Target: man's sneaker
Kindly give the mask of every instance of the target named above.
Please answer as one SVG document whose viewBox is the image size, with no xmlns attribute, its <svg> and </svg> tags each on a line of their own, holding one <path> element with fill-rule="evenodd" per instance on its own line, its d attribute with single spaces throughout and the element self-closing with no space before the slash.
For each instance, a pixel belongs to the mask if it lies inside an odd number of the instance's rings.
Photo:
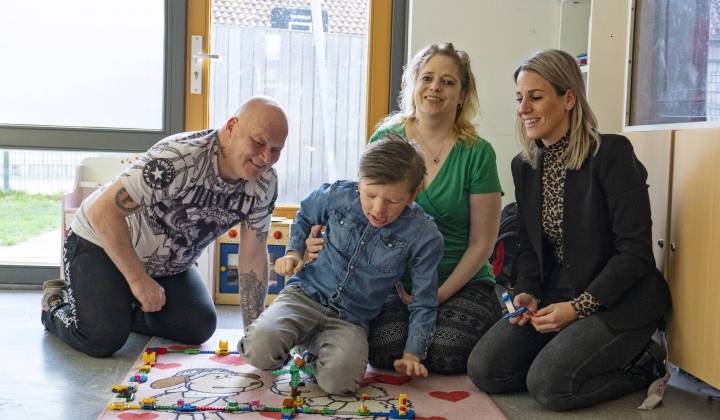
<svg viewBox="0 0 720 420">
<path fill-rule="evenodd" d="M 666 357 L 666 353 L 663 347 L 654 340 L 651 339 L 644 349 L 642 353 L 629 365 L 627 370 L 640 376 L 647 380 L 648 383 L 665 376 L 666 372 L 665 361 Z"/>
<path fill-rule="evenodd" d="M 42 311 L 47 312 L 59 304 L 67 301 L 67 285 L 65 281 L 60 279 L 51 280 L 45 281 L 42 286 L 43 295 L 42 298 Z"/>
</svg>

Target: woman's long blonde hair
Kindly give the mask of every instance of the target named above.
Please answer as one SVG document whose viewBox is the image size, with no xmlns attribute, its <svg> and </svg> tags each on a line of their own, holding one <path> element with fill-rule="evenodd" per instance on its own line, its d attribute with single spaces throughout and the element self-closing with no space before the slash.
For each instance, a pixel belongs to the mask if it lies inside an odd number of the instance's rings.
<svg viewBox="0 0 720 420">
<path fill-rule="evenodd" d="M 414 56 L 410 63 L 405 66 L 402 77 L 402 83 L 399 101 L 400 110 L 388 116 L 378 124 L 377 129 L 379 129 L 398 124 L 405 124 L 416 119 L 416 109 L 414 101 L 414 92 L 419 74 L 424 65 L 435 55 L 443 55 L 449 57 L 456 63 L 460 77 L 460 86 L 465 95 L 464 102 L 458 107 L 453 128 L 453 134 L 464 142 L 478 136 L 473 120 L 479 113 L 479 102 L 475 79 L 471 69 L 470 59 L 467 53 L 461 50 L 456 50 L 451 42 L 436 44 L 432 44 L 425 47 Z"/>
<path fill-rule="evenodd" d="M 596 130 L 597 126 L 597 120 L 587 101 L 585 86 L 580 70 L 574 58 L 569 54 L 563 51 L 555 49 L 549 49 L 537 53 L 521 62 L 513 75 L 516 83 L 520 71 L 531 71 L 537 73 L 551 84 L 558 95 L 563 95 L 569 90 L 575 93 L 576 104 L 570 112 L 569 145 L 563 156 L 566 169 L 575 170 L 579 169 L 591 150 L 596 154 L 600 144 L 600 137 Z M 528 138 L 526 129 L 518 115 L 517 122 L 517 130 L 523 150 L 523 157 L 530 163 L 533 168 L 537 167 L 538 149 L 534 139 Z"/>
</svg>

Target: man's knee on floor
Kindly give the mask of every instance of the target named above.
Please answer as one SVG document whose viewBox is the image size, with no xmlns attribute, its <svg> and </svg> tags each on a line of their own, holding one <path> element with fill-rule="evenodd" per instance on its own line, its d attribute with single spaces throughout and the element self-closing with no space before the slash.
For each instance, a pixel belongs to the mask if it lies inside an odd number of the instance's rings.
<svg viewBox="0 0 720 420">
<path fill-rule="evenodd" d="M 130 333 L 126 334 L 99 334 L 92 338 L 87 339 L 79 350 L 92 357 L 103 358 L 109 357 L 115 354 L 119 349 L 123 347 L 127 340 Z"/>
<path fill-rule="evenodd" d="M 185 344 L 199 345 L 207 341 L 215 332 L 217 324 L 217 316 L 215 311 L 204 311 L 199 313 L 194 314 L 192 318 L 191 327 L 186 329 L 185 335 L 187 338 L 183 340 Z"/>
</svg>

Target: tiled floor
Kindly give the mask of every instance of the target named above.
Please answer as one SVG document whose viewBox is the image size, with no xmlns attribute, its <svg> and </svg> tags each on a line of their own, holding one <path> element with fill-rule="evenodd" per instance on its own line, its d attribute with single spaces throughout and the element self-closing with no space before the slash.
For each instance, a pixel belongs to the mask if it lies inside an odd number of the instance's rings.
<svg viewBox="0 0 720 420">
<path fill-rule="evenodd" d="M 40 290 L 0 290 L 0 317 L 6 325 L 0 340 L 0 419 L 32 420 L 37 419 L 95 419 L 109 399 L 108 389 L 127 372 L 147 341 L 147 337 L 133 335 L 126 345 L 113 357 L 106 359 L 95 359 L 76 352 L 45 332 L 40 323 Z M 643 394 L 639 393 L 589 409 L 562 413 L 550 412 L 542 409 L 526 394 L 521 394 L 492 397 L 510 419 L 554 419 L 558 418 L 597 419 L 715 419 L 720 418 L 720 401 L 708 402 L 706 397 L 693 394 L 671 386 L 667 391 L 664 405 L 651 412 L 642 412 L 635 408 L 643 400 Z M 242 324 L 237 307 L 220 306 L 218 328 L 239 328 Z M 468 419 L 479 418 L 477 414 L 470 414 Z"/>
</svg>

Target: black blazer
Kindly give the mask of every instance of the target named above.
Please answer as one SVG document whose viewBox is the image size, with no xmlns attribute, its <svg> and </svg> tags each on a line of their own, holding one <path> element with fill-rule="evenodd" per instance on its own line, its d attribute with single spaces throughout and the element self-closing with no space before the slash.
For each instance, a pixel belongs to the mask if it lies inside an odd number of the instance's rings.
<svg viewBox="0 0 720 420">
<path fill-rule="evenodd" d="M 646 184 L 647 172 L 635 155 L 628 139 L 619 135 L 601 135 L 601 144 L 597 154 L 590 153 L 579 170 L 567 170 L 564 197 L 563 222 L 564 261 L 554 275 L 565 276 L 576 297 L 586 290 L 604 305 L 598 314 L 614 329 L 623 330 L 637 328 L 660 320 L 670 308 L 670 293 L 664 278 L 656 268 L 652 248 L 650 203 Z M 533 169 L 519 154 L 512 160 L 512 171 L 520 218 L 519 253 L 514 263 L 517 277 L 516 292 L 542 296 L 543 286 L 550 281 L 550 270 L 542 255 L 552 255 L 551 244 L 543 240 L 541 216 L 542 200 L 542 154 L 537 169 Z"/>
</svg>

